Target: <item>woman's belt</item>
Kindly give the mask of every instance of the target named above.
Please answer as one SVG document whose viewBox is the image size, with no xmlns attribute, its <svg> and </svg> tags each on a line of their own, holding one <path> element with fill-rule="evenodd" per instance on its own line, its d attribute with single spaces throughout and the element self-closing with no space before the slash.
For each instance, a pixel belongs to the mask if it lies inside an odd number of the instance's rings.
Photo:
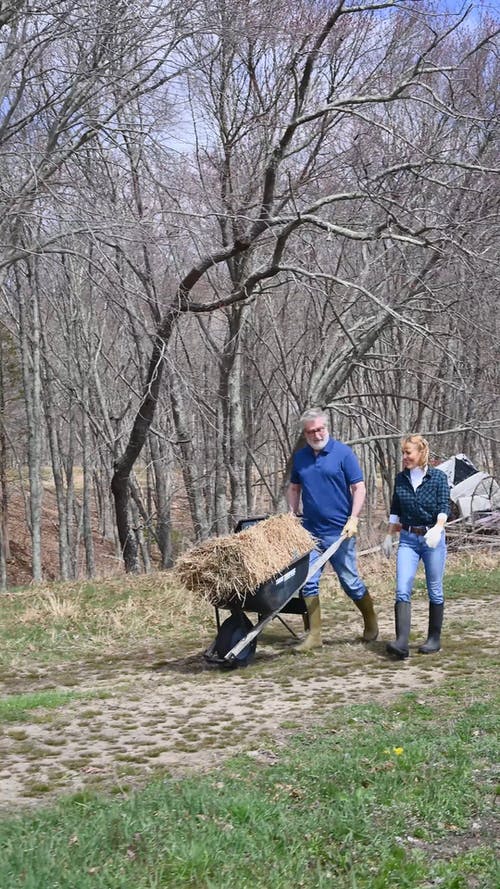
<svg viewBox="0 0 500 889">
<path fill-rule="evenodd" d="M 428 526 L 415 526 L 403 524 L 400 527 L 404 530 L 419 536 L 424 536 L 427 532 L 429 530 Z"/>
</svg>

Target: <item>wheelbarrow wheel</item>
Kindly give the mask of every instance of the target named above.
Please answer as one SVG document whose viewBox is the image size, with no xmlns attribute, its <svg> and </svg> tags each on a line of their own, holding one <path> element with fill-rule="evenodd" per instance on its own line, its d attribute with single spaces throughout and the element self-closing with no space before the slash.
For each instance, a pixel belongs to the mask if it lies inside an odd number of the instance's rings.
<svg viewBox="0 0 500 889">
<path fill-rule="evenodd" d="M 257 642 L 256 638 L 252 640 L 233 658 L 225 662 L 224 657 L 253 629 L 253 624 L 244 612 L 233 613 L 222 623 L 216 638 L 214 647 L 218 657 L 222 660 L 222 665 L 231 668 L 246 666 L 251 660 L 255 653 Z"/>
</svg>

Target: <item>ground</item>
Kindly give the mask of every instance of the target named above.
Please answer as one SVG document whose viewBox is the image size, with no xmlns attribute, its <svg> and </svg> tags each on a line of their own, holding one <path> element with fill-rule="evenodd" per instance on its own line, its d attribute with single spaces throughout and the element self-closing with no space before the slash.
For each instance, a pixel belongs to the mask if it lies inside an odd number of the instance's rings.
<svg viewBox="0 0 500 889">
<path fill-rule="evenodd" d="M 7 565 L 8 588 L 31 584 L 32 578 L 31 540 L 26 520 L 24 500 L 20 488 L 12 484 L 9 489 L 8 525 L 10 552 L 11 557 Z M 57 507 L 53 484 L 45 484 L 43 495 L 42 522 L 42 549 L 43 575 L 46 580 L 53 581 L 60 577 L 58 533 L 58 520 Z M 121 568 L 121 561 L 117 556 L 113 541 L 103 537 L 95 524 L 93 538 L 96 565 L 100 576 L 117 573 Z M 85 577 L 85 553 L 81 545 L 78 552 L 78 574 Z"/>
<path fill-rule="evenodd" d="M 45 803 L 63 795 L 89 789 L 113 793 L 124 793 L 158 775 L 181 776 L 193 771 L 208 769 L 240 751 L 260 762 L 273 762 L 291 733 L 317 723 L 332 708 L 343 704 L 390 701 L 405 691 L 424 694 L 450 676 L 463 677 L 478 671 L 488 671 L 498 643 L 500 617 L 493 603 L 497 591 L 485 589 L 447 601 L 442 651 L 430 657 L 417 654 L 417 642 L 425 638 L 428 604 L 421 593 L 414 600 L 411 658 L 399 663 L 386 658 L 385 641 L 393 636 L 392 590 L 383 578 L 374 594 L 380 625 L 380 640 L 370 644 L 360 642 L 360 614 L 337 588 L 332 578 L 326 578 L 323 586 L 324 646 L 318 653 L 294 654 L 294 638 L 276 621 L 259 636 L 255 661 L 245 669 L 225 670 L 208 665 L 202 655 L 216 632 L 211 616 L 198 627 L 193 627 L 178 644 L 145 639 L 126 648 L 103 645 L 93 656 L 47 664 L 38 661 L 29 651 L 20 652 L 0 674 L 0 696 L 50 690 L 88 695 L 53 710 L 35 711 L 28 721 L 3 725 L 0 734 L 0 805 L 2 812 Z M 296 632 L 301 633 L 301 617 L 293 616 L 287 620 Z"/>
</svg>

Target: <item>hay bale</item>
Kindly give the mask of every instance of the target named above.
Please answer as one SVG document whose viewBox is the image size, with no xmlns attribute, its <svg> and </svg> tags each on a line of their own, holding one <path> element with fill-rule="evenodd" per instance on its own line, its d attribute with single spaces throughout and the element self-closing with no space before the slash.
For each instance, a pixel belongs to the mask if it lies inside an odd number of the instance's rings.
<svg viewBox="0 0 500 889">
<path fill-rule="evenodd" d="M 177 576 L 182 585 L 213 605 L 224 606 L 233 601 L 244 601 L 245 596 L 255 591 L 260 585 L 276 576 L 297 558 L 314 549 L 314 539 L 302 526 L 297 518 L 290 514 L 282 514 L 262 521 L 239 533 L 208 539 L 182 555 L 177 561 L 175 567 Z"/>
</svg>

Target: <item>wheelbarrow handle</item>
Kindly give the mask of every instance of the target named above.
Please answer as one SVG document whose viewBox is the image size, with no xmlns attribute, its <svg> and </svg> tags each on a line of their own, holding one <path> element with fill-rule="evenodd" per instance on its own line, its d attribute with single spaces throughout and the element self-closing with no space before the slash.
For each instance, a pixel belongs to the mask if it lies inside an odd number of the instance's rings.
<svg viewBox="0 0 500 889">
<path fill-rule="evenodd" d="M 347 534 L 342 533 L 339 538 L 330 545 L 310 567 L 303 585 L 305 585 L 326 563 L 340 547 L 347 538 Z"/>
<path fill-rule="evenodd" d="M 257 637 L 267 623 L 269 623 L 282 609 L 287 602 L 283 602 L 279 609 L 271 613 L 264 618 L 242 639 L 234 646 L 232 650 L 225 655 L 225 659 L 229 662 L 234 661 L 238 654 Z M 302 586 L 317 572 L 338 549 L 347 537 L 346 533 L 342 535 L 324 551 L 320 557 L 309 570 L 305 580 L 301 587 L 295 590 L 289 597 L 288 601 L 292 598 L 297 595 Z"/>
</svg>

